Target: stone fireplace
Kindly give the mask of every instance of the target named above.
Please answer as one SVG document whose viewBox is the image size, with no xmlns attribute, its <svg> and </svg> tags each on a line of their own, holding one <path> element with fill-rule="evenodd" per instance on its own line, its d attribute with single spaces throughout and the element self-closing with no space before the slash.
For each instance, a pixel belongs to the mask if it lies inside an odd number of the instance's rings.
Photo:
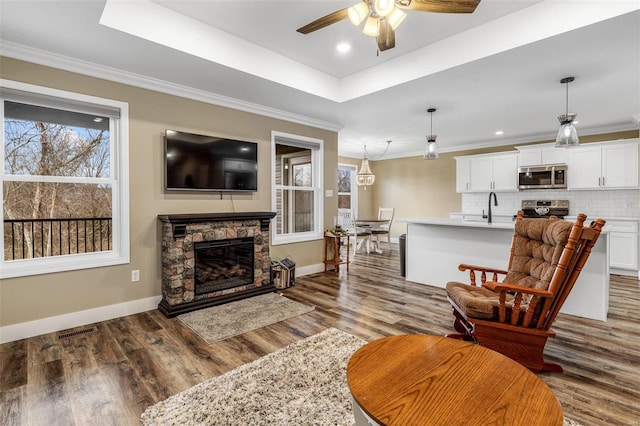
<svg viewBox="0 0 640 426">
<path fill-rule="evenodd" d="M 271 218 L 276 214 L 272 212 L 243 212 L 238 213 L 183 214 L 179 215 L 159 215 L 158 218 L 162 225 L 162 300 L 158 306 L 159 310 L 167 316 L 171 317 L 187 312 L 269 292 L 276 291 L 270 279 L 269 226 Z"/>
</svg>

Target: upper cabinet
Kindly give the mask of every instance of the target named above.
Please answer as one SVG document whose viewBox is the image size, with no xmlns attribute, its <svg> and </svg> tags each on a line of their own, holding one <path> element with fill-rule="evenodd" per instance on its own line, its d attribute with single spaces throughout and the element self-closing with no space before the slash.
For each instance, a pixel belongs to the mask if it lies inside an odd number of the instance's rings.
<svg viewBox="0 0 640 426">
<path fill-rule="evenodd" d="M 638 188 L 638 139 L 611 142 L 587 144 L 567 149 L 569 157 L 568 164 L 568 189 L 621 189 Z"/>
<path fill-rule="evenodd" d="M 517 151 L 503 152 L 455 157 L 456 161 L 456 192 L 518 191 L 518 167 L 560 164 L 567 164 L 567 190 L 594 189 L 633 189 L 639 187 L 639 139 L 625 139 L 616 141 L 590 143 L 570 148 L 555 148 L 553 144 L 542 144 L 516 147 Z"/>
<path fill-rule="evenodd" d="M 518 166 L 533 166 L 559 164 L 566 164 L 568 161 L 567 149 L 563 148 L 555 148 L 554 144 L 537 144 L 539 145 L 519 146 L 515 148 L 519 151 L 518 156 Z"/>
<path fill-rule="evenodd" d="M 456 192 L 466 192 L 471 189 L 470 178 L 470 161 L 468 157 L 455 157 L 456 163 Z"/>
<path fill-rule="evenodd" d="M 476 192 L 499 191 L 517 191 L 517 172 L 518 162 L 517 153 L 507 153 L 485 154 L 460 157 L 456 157 L 456 178 L 457 176 L 456 188 L 457 192 Z"/>
</svg>

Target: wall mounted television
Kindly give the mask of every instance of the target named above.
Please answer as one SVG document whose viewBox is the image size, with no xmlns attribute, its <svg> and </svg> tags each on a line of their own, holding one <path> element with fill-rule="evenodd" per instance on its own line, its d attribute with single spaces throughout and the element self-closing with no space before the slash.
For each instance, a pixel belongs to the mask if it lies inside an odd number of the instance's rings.
<svg viewBox="0 0 640 426">
<path fill-rule="evenodd" d="M 236 140 L 213 136 L 201 135 L 171 130 L 165 130 L 165 191 L 234 191 L 257 192 L 257 143 Z"/>
</svg>

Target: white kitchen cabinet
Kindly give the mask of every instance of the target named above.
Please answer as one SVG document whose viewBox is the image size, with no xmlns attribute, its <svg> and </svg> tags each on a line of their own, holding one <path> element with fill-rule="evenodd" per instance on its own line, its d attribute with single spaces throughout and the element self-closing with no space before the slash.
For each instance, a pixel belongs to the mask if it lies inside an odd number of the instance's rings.
<svg viewBox="0 0 640 426">
<path fill-rule="evenodd" d="M 542 149 L 539 148 L 535 149 L 526 149 L 519 152 L 518 157 L 518 164 L 520 167 L 525 166 L 536 166 L 542 164 Z"/>
<path fill-rule="evenodd" d="M 609 265 L 612 273 L 634 276 L 638 276 L 638 267 L 640 263 L 638 258 L 639 254 L 639 220 L 634 220 L 610 219 L 605 217 L 607 233 L 602 235 L 601 238 L 608 237 Z M 565 220 L 573 222 L 578 218 L 574 216 L 566 216 Z M 596 215 L 589 215 L 587 222 L 596 219 Z"/>
<path fill-rule="evenodd" d="M 494 157 L 493 162 L 493 171 L 494 191 L 515 191 L 518 187 L 517 164 L 517 154 L 511 154 L 507 155 L 503 155 Z"/>
<path fill-rule="evenodd" d="M 455 157 L 456 163 L 456 192 L 460 193 L 463 192 L 467 192 L 471 189 L 470 180 L 470 162 L 468 157 Z"/>
<path fill-rule="evenodd" d="M 587 144 L 582 146 L 567 149 L 569 153 L 568 180 L 568 189 L 615 189 L 638 188 L 638 139 L 628 141 L 620 141 L 616 142 Z"/>
<path fill-rule="evenodd" d="M 493 158 L 486 156 L 472 156 L 470 159 L 470 171 L 471 191 L 493 191 Z"/>
<path fill-rule="evenodd" d="M 542 150 L 542 165 L 562 164 L 566 164 L 568 160 L 567 149 L 565 148 L 561 148 L 549 147 L 551 148 L 546 148 Z"/>
<path fill-rule="evenodd" d="M 541 165 L 564 164 L 568 162 L 567 150 L 563 148 L 555 148 L 554 144 L 536 144 L 538 145 L 523 146 L 515 147 L 519 150 L 518 157 L 518 166 L 536 166 Z"/>
<path fill-rule="evenodd" d="M 610 228 L 609 232 L 610 254 L 610 267 L 615 268 L 638 271 L 638 221 L 622 221 L 608 220 L 607 224 Z"/>
<path fill-rule="evenodd" d="M 517 174 L 518 160 L 517 153 L 469 156 L 470 162 L 470 181 L 471 191 L 477 192 L 482 191 L 517 191 Z"/>
</svg>

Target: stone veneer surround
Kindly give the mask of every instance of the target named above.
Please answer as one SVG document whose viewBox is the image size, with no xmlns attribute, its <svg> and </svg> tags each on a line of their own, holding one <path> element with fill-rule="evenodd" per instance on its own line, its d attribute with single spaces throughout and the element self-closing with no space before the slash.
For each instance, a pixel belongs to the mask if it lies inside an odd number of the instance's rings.
<svg viewBox="0 0 640 426">
<path fill-rule="evenodd" d="M 270 219 L 276 215 L 272 212 L 243 212 L 236 213 L 185 214 L 177 215 L 159 215 L 158 219 L 162 224 L 162 300 L 158 306 L 159 311 L 170 317 L 197 309 L 220 304 L 276 290 L 270 280 L 270 258 L 269 229 Z M 195 257 L 194 242 L 231 239 L 245 237 L 254 237 L 254 283 L 195 296 L 194 289 Z"/>
</svg>

